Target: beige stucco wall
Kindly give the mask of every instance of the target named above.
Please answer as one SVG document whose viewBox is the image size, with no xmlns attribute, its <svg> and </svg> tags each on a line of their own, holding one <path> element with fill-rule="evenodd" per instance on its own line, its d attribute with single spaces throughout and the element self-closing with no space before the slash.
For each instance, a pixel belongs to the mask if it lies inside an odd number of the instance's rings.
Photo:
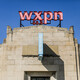
<svg viewBox="0 0 80 80">
<path fill-rule="evenodd" d="M 67 28 L 54 27 L 48 26 L 44 26 L 40 25 L 38 26 L 34 26 L 24 27 L 14 28 L 13 31 L 12 31 L 10 26 L 7 27 L 7 37 L 8 38 L 4 39 L 4 43 L 1 45 L 0 46 L 0 80 L 24 80 L 25 71 L 26 72 L 32 74 L 37 73 L 34 75 L 38 75 L 38 73 L 45 73 L 45 76 L 47 76 L 47 73 L 50 74 L 50 80 L 79 80 L 79 65 L 78 52 L 78 48 L 77 39 L 74 39 L 74 34 L 73 27 L 70 27 L 70 28 L 68 31 Z M 42 61 L 38 60 L 38 33 L 41 32 L 43 33 L 44 51 L 45 56 L 44 56 Z M 57 77 L 55 78 L 54 79 L 53 73 L 55 72 Z M 26 75 L 29 77 L 26 79 L 30 79 L 30 75 Z M 48 55 L 49 53 L 49 56 L 46 56 L 46 54 Z"/>
</svg>

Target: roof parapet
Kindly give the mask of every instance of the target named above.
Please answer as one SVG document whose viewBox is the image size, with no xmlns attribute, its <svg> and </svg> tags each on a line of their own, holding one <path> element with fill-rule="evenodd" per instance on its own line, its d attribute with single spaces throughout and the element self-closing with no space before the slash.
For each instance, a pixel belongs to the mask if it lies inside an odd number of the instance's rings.
<svg viewBox="0 0 80 80">
<path fill-rule="evenodd" d="M 74 26 L 70 26 L 69 31 L 69 33 L 74 34 Z"/>
<path fill-rule="evenodd" d="M 12 30 L 11 26 L 7 26 L 7 34 L 12 32 Z"/>
</svg>

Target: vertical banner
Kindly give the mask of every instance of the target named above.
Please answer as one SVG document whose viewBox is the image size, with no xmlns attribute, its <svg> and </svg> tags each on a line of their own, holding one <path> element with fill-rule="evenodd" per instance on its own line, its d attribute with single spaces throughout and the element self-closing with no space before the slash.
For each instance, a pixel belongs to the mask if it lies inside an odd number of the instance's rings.
<svg viewBox="0 0 80 80">
<path fill-rule="evenodd" d="M 39 60 L 42 60 L 43 54 L 43 33 L 39 33 L 38 36 L 38 50 Z"/>
</svg>

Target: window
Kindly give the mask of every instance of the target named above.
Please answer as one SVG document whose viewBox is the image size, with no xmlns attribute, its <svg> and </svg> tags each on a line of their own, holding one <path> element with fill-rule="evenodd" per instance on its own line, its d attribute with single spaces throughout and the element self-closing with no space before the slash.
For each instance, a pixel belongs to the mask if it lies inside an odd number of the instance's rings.
<svg viewBox="0 0 80 80">
<path fill-rule="evenodd" d="M 31 77 L 31 80 L 50 80 L 50 77 Z"/>
</svg>

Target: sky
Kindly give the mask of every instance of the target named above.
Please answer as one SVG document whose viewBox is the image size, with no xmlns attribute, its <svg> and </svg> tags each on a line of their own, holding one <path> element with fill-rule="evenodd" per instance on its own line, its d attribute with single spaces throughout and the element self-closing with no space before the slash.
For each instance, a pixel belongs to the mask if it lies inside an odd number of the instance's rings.
<svg viewBox="0 0 80 80">
<path fill-rule="evenodd" d="M 29 11 L 27 12 L 32 11 L 53 11 L 51 12 L 58 11 L 62 11 L 63 13 L 63 21 L 61 23 L 63 28 L 67 28 L 69 31 L 70 26 L 74 26 L 74 37 L 78 39 L 78 43 L 80 44 L 80 1 L 78 0 L 0 0 L 0 44 L 4 43 L 3 42 L 3 39 L 7 37 L 6 31 L 7 29 L 8 24 L 10 26 L 11 26 L 12 29 L 19 27 L 20 27 L 20 19 L 19 12 L 17 11 L 22 11 L 24 14 L 24 11 Z M 58 21 L 51 21 L 51 24 L 48 24 L 48 26 L 56 26 L 58 25 Z M 28 21 L 21 22 L 25 25 L 23 26 L 32 26 L 29 21 Z"/>
</svg>

